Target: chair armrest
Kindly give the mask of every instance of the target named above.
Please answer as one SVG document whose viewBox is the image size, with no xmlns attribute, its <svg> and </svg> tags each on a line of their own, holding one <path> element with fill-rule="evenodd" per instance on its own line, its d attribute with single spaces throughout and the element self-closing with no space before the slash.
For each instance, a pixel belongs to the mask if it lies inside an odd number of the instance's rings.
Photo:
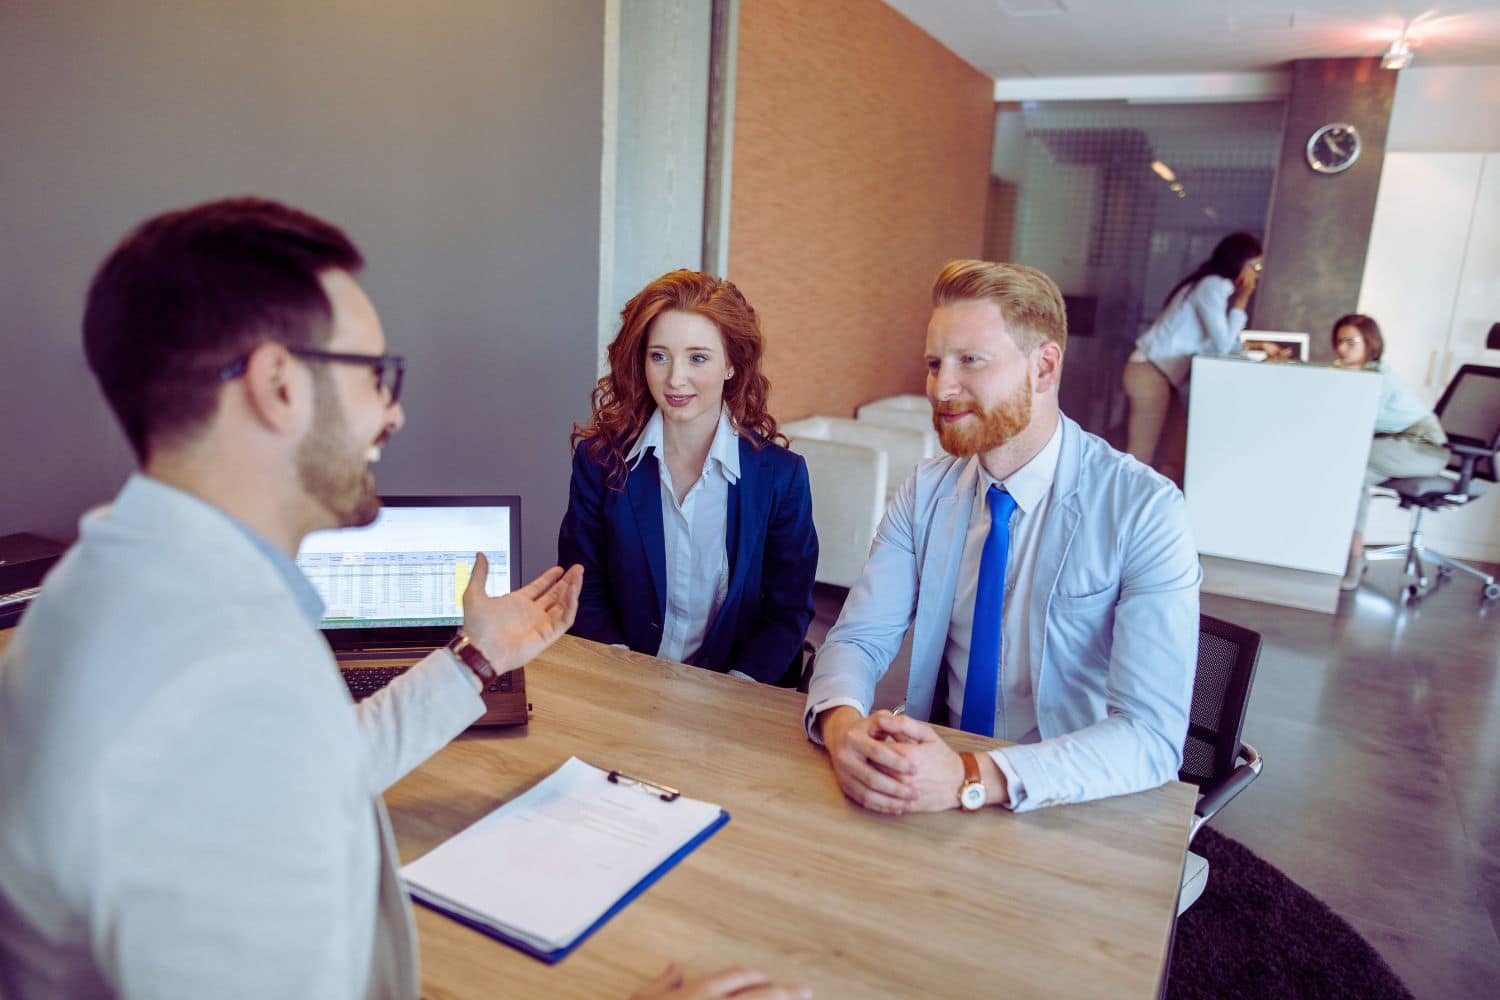
<svg viewBox="0 0 1500 1000">
<path fill-rule="evenodd" d="M 798 655 L 801 660 L 801 667 L 796 689 L 800 693 L 806 694 L 810 687 L 817 650 L 813 643 L 805 640 L 800 647 Z"/>
<path fill-rule="evenodd" d="M 1455 492 L 1461 495 L 1467 496 L 1479 458 L 1487 454 L 1474 448 L 1450 442 L 1447 446 L 1451 454 L 1458 458 L 1460 463 Z"/>
<path fill-rule="evenodd" d="M 1199 828 L 1207 822 L 1260 775 L 1263 767 L 1262 759 L 1254 747 L 1247 743 L 1242 743 L 1239 758 L 1244 761 L 1221 782 L 1208 791 L 1198 800 L 1189 838 L 1189 843 Z"/>
</svg>

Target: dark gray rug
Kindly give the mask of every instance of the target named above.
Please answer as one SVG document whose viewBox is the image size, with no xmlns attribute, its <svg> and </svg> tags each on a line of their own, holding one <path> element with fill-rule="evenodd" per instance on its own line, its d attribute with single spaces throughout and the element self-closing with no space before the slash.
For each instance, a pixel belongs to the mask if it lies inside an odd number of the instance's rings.
<svg viewBox="0 0 1500 1000">
<path fill-rule="evenodd" d="M 1374 949 L 1356 930 L 1310 893 L 1236 841 L 1205 827 L 1194 840 L 1193 851 L 1209 859 L 1209 880 L 1202 896 L 1178 921 L 1168 988 L 1170 1000 L 1196 1000 L 1200 998 L 1357 998 L 1363 1000 L 1413 997 L 1409 990 Z"/>
</svg>

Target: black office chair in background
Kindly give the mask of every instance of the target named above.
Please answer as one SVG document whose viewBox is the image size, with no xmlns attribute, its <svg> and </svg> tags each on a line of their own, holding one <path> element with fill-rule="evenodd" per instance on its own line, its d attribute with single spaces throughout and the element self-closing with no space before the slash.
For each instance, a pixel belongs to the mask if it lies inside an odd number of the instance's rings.
<svg viewBox="0 0 1500 1000">
<path fill-rule="evenodd" d="M 1448 467 L 1455 475 L 1388 479 L 1377 485 L 1395 492 L 1401 508 L 1414 511 L 1409 541 L 1367 551 L 1366 560 L 1404 558 L 1404 574 L 1415 579 L 1403 589 L 1403 599 L 1409 604 L 1418 601 L 1456 570 L 1482 580 L 1482 601 L 1500 599 L 1500 585 L 1491 574 L 1428 549 L 1422 544 L 1422 522 L 1425 513 L 1466 505 L 1484 494 L 1496 477 L 1496 453 L 1500 451 L 1500 367 L 1467 364 L 1461 367 L 1447 386 L 1434 411 L 1445 432 L 1451 457 Z M 1435 575 L 1429 575 L 1429 566 L 1436 569 Z"/>
<path fill-rule="evenodd" d="M 1189 846 L 1201 827 L 1260 775 L 1263 765 L 1257 750 L 1240 739 L 1261 646 L 1259 633 L 1207 615 L 1201 615 L 1194 687 L 1179 779 L 1197 785 L 1200 793 L 1189 835 Z M 1207 885 L 1208 860 L 1190 851 L 1187 856 L 1178 905 L 1179 915 L 1194 903 Z"/>
</svg>

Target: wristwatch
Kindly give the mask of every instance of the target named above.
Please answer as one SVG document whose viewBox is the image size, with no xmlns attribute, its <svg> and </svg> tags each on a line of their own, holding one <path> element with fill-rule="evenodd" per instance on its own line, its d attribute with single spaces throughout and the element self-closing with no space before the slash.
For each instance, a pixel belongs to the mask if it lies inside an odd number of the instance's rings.
<svg viewBox="0 0 1500 1000">
<path fill-rule="evenodd" d="M 445 647 L 473 672 L 486 687 L 498 679 L 498 675 L 490 662 L 460 627 Z"/>
<path fill-rule="evenodd" d="M 960 755 L 964 768 L 964 780 L 958 791 L 958 803 L 961 809 L 972 812 L 981 810 L 987 803 L 987 794 L 976 754 L 963 751 Z"/>
</svg>

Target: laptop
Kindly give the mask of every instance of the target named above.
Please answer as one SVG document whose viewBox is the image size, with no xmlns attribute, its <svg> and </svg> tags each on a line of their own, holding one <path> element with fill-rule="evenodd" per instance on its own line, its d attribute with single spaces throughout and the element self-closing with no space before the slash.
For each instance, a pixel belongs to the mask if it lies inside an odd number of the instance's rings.
<svg viewBox="0 0 1500 1000">
<path fill-rule="evenodd" d="M 489 563 L 485 592 L 496 597 L 520 587 L 520 498 L 516 496 L 407 496 L 383 498 L 380 516 L 369 526 L 317 532 L 306 536 L 297 557 L 298 566 L 323 599 L 326 610 L 320 624 L 356 702 L 374 693 L 432 650 L 446 643 L 462 620 L 462 594 L 469 581 L 476 551 L 484 551 Z M 506 673 L 481 693 L 487 709 L 475 726 L 525 725 L 528 719 L 523 670 Z"/>
</svg>

